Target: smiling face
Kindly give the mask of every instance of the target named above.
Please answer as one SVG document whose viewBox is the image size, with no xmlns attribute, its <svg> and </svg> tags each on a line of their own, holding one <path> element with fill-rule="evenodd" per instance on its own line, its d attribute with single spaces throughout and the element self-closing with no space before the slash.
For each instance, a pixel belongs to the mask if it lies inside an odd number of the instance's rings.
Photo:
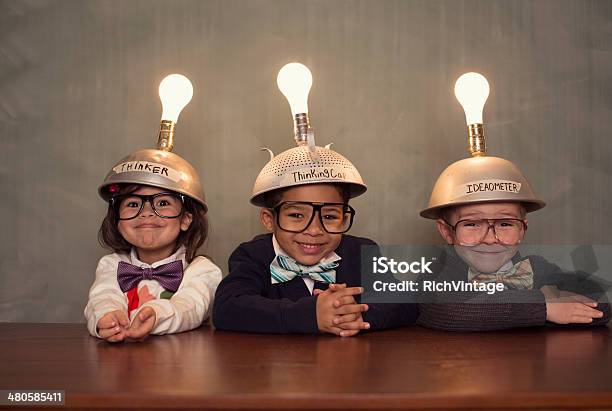
<svg viewBox="0 0 612 411">
<path fill-rule="evenodd" d="M 490 228 L 480 243 L 473 246 L 464 246 L 459 244 L 454 230 L 445 223 L 444 219 L 438 219 L 436 228 L 447 243 L 453 245 L 458 255 L 469 265 L 481 273 L 492 273 L 497 271 L 515 255 L 518 250 L 519 245 L 502 245 L 495 236 L 492 228 Z M 520 203 L 513 203 L 496 202 L 475 204 L 453 207 L 444 213 L 446 222 L 453 226 L 459 221 L 464 220 L 493 219 L 519 219 L 524 220 L 526 225 L 528 221 L 524 218 L 525 212 Z M 520 240 L 524 238 L 524 230 L 521 235 Z"/>
<path fill-rule="evenodd" d="M 123 238 L 136 248 L 139 259 L 144 262 L 150 264 L 168 257 L 175 251 L 179 233 L 188 229 L 192 220 L 192 214 L 185 212 L 175 218 L 162 218 L 156 215 L 148 202 L 145 202 L 141 213 L 135 218 L 128 220 L 119 220 L 118 225 L 118 229 Z M 169 191 L 146 186 L 142 186 L 132 194 L 151 195 Z M 118 208 L 129 207 L 134 205 L 128 196 L 121 201 Z"/>
<path fill-rule="evenodd" d="M 284 231 L 278 226 L 274 212 L 268 208 L 262 208 L 260 215 L 261 223 L 273 233 L 281 248 L 291 257 L 298 262 L 305 265 L 314 265 L 337 248 L 342 238 L 342 234 L 330 234 L 324 230 L 317 215 L 306 229 L 299 233 L 295 233 Z M 289 201 L 295 201 L 325 203 L 343 203 L 343 198 L 338 188 L 331 184 L 309 184 L 290 188 L 283 192 L 279 203 Z"/>
</svg>

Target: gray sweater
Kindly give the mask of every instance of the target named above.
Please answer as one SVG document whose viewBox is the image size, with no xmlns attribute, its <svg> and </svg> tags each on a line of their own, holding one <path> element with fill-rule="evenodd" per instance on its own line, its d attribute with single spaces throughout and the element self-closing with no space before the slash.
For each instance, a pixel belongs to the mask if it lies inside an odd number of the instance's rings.
<svg viewBox="0 0 612 411">
<path fill-rule="evenodd" d="M 605 314 L 601 317 L 588 324 L 571 324 L 561 327 L 588 327 L 604 325 L 610 320 L 610 306 L 607 300 L 602 286 L 582 273 L 565 273 L 557 266 L 546 261 L 543 257 L 535 256 L 522 257 L 517 253 L 513 259 L 513 264 L 528 257 L 533 268 L 534 278 L 534 290 L 506 290 L 500 293 L 490 294 L 474 292 L 457 292 L 441 294 L 431 302 L 419 304 L 418 324 L 431 328 L 453 331 L 474 331 L 497 330 L 519 327 L 542 326 L 561 326 L 546 321 L 546 299 L 540 289 L 544 285 L 555 285 L 561 290 L 574 292 L 599 301 L 597 308 Z M 468 266 L 456 253 L 452 247 L 445 247 L 442 253 L 436 260 L 442 266 L 433 272 L 439 273 L 436 281 L 467 281 Z"/>
</svg>

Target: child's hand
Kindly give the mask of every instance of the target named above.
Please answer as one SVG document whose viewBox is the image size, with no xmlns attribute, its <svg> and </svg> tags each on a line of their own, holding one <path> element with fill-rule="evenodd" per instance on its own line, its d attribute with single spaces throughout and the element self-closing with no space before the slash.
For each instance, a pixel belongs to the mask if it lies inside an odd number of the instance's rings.
<svg viewBox="0 0 612 411">
<path fill-rule="evenodd" d="M 99 336 L 109 342 L 119 342 L 123 341 L 126 335 L 125 330 L 129 323 L 127 313 L 121 310 L 115 310 L 104 315 L 98 322 L 97 327 Z"/>
<path fill-rule="evenodd" d="M 344 337 L 352 336 L 357 334 L 361 328 L 357 329 L 344 329 L 334 324 L 333 321 L 335 317 L 350 314 L 360 314 L 368 309 L 367 304 L 356 304 L 353 296 L 363 293 L 362 287 L 353 287 L 347 288 L 346 285 L 340 285 L 336 287 L 332 287 L 324 292 L 319 291 L 314 293 L 317 297 L 316 311 L 317 315 L 317 323 L 320 331 L 330 333 Z M 366 323 L 360 322 L 365 325 Z"/>
<path fill-rule="evenodd" d="M 345 336 L 349 336 L 356 335 L 361 330 L 370 328 L 370 324 L 363 321 L 362 313 L 353 313 L 334 316 L 332 323 L 342 330 L 350 330 L 355 332 L 348 335 L 342 335 Z M 346 296 L 339 299 L 334 302 L 334 306 L 337 307 L 348 304 L 357 304 L 356 299 L 352 296 Z M 346 288 L 346 284 L 330 284 L 329 288 L 333 291 L 338 291 Z"/>
<path fill-rule="evenodd" d="M 133 321 L 131 326 L 126 330 L 126 337 L 131 340 L 138 341 L 143 341 L 148 337 L 154 326 L 156 321 L 156 313 L 152 307 L 147 306 L 147 307 L 142 308 Z"/>
<path fill-rule="evenodd" d="M 353 313 L 333 316 L 332 324 L 340 329 L 340 335 L 343 337 L 353 336 L 359 333 L 363 329 L 370 329 L 370 324 L 363 321 L 363 318 L 361 312 L 357 313 Z M 333 302 L 334 307 L 338 308 L 342 305 L 352 304 L 356 304 L 355 297 L 351 295 L 349 296 L 342 297 Z M 346 284 L 329 284 L 329 291 L 336 292 L 342 289 L 346 289 Z M 325 292 L 319 289 L 314 289 L 313 296 Z"/>
<path fill-rule="evenodd" d="M 604 314 L 600 311 L 595 309 L 597 302 L 581 295 L 565 291 L 561 291 L 555 286 L 545 286 L 540 289 L 545 296 L 547 313 L 546 319 L 551 322 L 559 324 L 582 323 L 591 323 L 594 318 L 601 318 Z"/>
<path fill-rule="evenodd" d="M 363 320 L 362 312 L 357 314 L 348 314 L 334 317 L 333 321 L 332 321 L 334 325 L 343 330 L 347 330 L 354 331 L 354 333 L 346 336 L 350 336 L 354 335 L 358 333 L 362 330 L 366 330 L 370 328 L 370 324 Z"/>
</svg>

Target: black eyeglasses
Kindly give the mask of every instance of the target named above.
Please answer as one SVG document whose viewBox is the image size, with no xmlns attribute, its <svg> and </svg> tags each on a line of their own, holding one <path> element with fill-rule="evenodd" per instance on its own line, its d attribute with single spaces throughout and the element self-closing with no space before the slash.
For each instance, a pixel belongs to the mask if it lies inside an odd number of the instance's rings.
<svg viewBox="0 0 612 411">
<path fill-rule="evenodd" d="M 151 208 L 156 215 L 161 218 L 177 218 L 182 214 L 184 201 L 184 196 L 179 194 L 167 192 L 163 192 L 150 195 L 128 194 L 111 197 L 110 202 L 115 209 L 119 220 L 128 220 L 136 218 L 142 211 L 146 202 L 150 204 Z"/>
<path fill-rule="evenodd" d="M 503 219 L 468 219 L 458 221 L 454 226 L 445 221 L 446 224 L 454 230 L 458 241 L 460 245 L 469 246 L 474 246 L 481 243 L 487 235 L 490 228 L 492 228 L 495 237 L 502 245 L 516 245 L 521 242 L 527 226 L 524 220 L 518 219 L 507 218 Z"/>
<path fill-rule="evenodd" d="M 327 233 L 334 234 L 339 234 L 347 232 L 351 227 L 354 219 L 355 211 L 350 205 L 342 203 L 325 203 L 309 202 L 289 201 L 280 203 L 272 209 L 276 216 L 276 220 L 277 224 L 282 230 L 295 233 L 299 233 L 305 231 L 311 224 L 314 218 L 315 214 L 318 214 L 320 224 Z"/>
</svg>

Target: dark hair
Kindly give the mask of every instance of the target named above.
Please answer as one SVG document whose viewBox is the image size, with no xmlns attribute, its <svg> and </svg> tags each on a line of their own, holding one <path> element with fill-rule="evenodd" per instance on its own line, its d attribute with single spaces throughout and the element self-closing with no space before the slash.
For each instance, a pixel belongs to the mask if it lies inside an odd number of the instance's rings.
<svg viewBox="0 0 612 411">
<path fill-rule="evenodd" d="M 176 241 L 176 250 L 183 244 L 186 248 L 185 260 L 189 263 L 194 259 L 198 250 L 204 243 L 207 237 L 208 231 L 208 219 L 203 206 L 188 196 L 185 196 L 183 209 L 183 213 L 188 212 L 192 215 L 192 221 L 189 227 L 185 232 L 181 230 Z M 118 229 L 118 222 L 117 207 L 109 201 L 107 213 L 102 223 L 98 233 L 98 242 L 105 248 L 118 252 L 129 253 L 133 246 L 123 238 Z M 120 184 L 118 191 L 113 195 L 120 195 L 129 194 L 137 191 L 140 187 L 146 185 L 130 184 Z"/>
<path fill-rule="evenodd" d="M 277 189 L 264 194 L 264 203 L 266 208 L 273 208 L 281 202 L 283 194 L 289 189 L 297 186 L 291 186 Z M 314 183 L 317 184 L 330 184 L 335 187 L 338 191 L 342 198 L 342 203 L 348 204 L 349 200 L 351 197 L 351 188 L 349 184 L 343 183 Z"/>
</svg>

